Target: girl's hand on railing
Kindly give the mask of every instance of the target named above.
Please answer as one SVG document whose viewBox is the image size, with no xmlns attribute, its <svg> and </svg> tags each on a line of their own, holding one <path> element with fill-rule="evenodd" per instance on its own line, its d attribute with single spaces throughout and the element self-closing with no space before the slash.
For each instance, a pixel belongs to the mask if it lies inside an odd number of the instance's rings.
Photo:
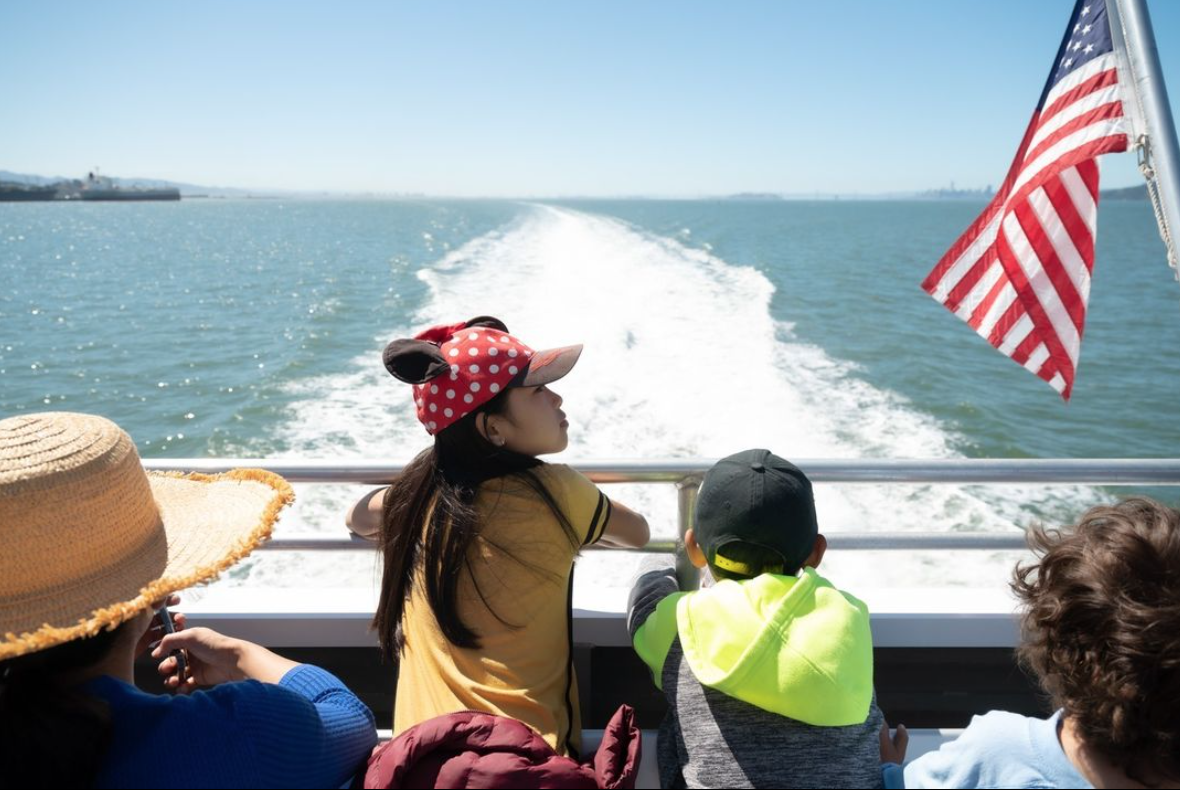
<svg viewBox="0 0 1180 790">
<path fill-rule="evenodd" d="M 346 516 L 346 525 L 353 533 L 370 540 L 377 540 L 380 535 L 384 517 L 384 503 L 387 486 L 371 491 L 352 506 Z"/>
<path fill-rule="evenodd" d="M 603 530 L 599 545 L 620 548 L 640 548 L 647 544 L 650 539 L 650 531 L 646 518 L 642 515 L 619 503 L 612 501 L 612 508 L 610 517 Z"/>
</svg>

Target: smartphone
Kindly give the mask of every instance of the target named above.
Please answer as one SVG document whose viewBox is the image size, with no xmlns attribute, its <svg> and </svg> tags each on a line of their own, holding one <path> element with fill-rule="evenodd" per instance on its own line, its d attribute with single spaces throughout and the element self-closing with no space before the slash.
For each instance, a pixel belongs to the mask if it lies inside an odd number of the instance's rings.
<svg viewBox="0 0 1180 790">
<path fill-rule="evenodd" d="M 178 670 L 177 675 L 183 685 L 187 675 L 187 664 L 185 655 L 183 650 L 178 649 L 172 651 L 171 656 L 176 657 Z M 175 632 L 170 612 L 165 605 L 157 610 L 160 617 L 164 633 L 170 634 Z"/>
</svg>

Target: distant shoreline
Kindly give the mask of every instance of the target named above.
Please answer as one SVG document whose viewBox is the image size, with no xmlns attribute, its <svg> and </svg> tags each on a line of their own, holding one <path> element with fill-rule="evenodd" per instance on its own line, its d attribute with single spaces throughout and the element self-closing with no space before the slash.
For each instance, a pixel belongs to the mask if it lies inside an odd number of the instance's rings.
<svg viewBox="0 0 1180 790">
<path fill-rule="evenodd" d="M 966 190 L 950 188 L 935 189 L 913 192 L 853 193 L 830 193 L 820 192 L 796 193 L 752 191 L 712 195 L 705 194 L 672 196 L 655 194 L 583 195 L 431 195 L 415 192 L 333 192 L 321 190 L 291 190 L 247 189 L 232 187 L 216 187 L 155 179 L 131 178 L 110 178 L 119 189 L 134 190 L 155 190 L 176 189 L 182 199 L 345 200 L 460 200 L 585 201 L 596 200 L 645 201 L 712 201 L 765 203 L 811 201 L 965 201 L 987 202 L 995 195 L 990 189 Z M 0 191 L 42 191 L 71 180 L 58 177 L 47 177 L 0 170 Z M 1100 200 L 1129 201 L 1147 201 L 1146 185 L 1100 190 Z M 30 200 L 41 202 L 50 198 L 17 195 L 9 198 L 0 197 L 0 201 L 24 202 Z"/>
</svg>

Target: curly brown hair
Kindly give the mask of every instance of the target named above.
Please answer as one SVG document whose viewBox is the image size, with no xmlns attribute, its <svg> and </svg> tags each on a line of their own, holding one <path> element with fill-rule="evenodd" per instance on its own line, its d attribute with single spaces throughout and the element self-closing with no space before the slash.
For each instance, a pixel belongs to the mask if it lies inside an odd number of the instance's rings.
<svg viewBox="0 0 1180 790">
<path fill-rule="evenodd" d="M 1180 780 L 1180 512 L 1147 498 L 1132 498 L 1113 506 L 1097 506 L 1086 512 L 1075 527 L 1062 529 L 1031 528 L 1027 538 L 1038 562 L 1017 566 L 1011 588 L 1026 606 L 1023 622 L 1024 642 L 1017 652 L 1022 662 L 1036 674 L 1055 705 L 1075 722 L 1083 740 L 1134 779 Z"/>
</svg>

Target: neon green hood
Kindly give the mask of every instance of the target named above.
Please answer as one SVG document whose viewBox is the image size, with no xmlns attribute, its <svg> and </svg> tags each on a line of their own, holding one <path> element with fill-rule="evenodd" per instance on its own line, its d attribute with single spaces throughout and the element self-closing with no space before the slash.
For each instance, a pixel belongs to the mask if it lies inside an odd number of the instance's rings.
<svg viewBox="0 0 1180 790">
<path fill-rule="evenodd" d="M 873 691 L 872 645 L 867 606 L 856 598 L 840 591 L 808 567 L 797 577 L 765 574 L 748 581 L 725 580 L 708 589 L 665 597 L 635 635 L 635 647 L 660 686 L 663 663 L 677 633 L 690 669 L 702 684 L 773 713 L 818 726 L 841 726 L 863 723 L 867 717 Z"/>
</svg>

